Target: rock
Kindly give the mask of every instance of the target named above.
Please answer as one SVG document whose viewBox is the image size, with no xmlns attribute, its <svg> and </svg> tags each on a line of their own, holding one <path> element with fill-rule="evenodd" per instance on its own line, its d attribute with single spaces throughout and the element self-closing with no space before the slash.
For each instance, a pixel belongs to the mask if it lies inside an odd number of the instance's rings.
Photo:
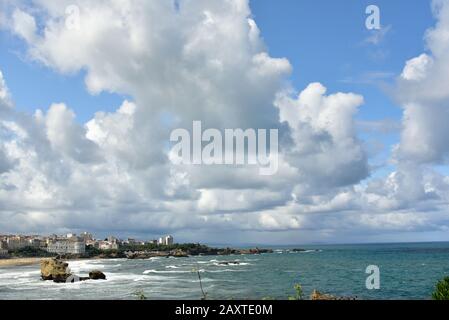
<svg viewBox="0 0 449 320">
<path fill-rule="evenodd" d="M 217 265 L 240 265 L 240 262 L 236 261 L 222 261 L 217 263 L 219 264 Z"/>
<path fill-rule="evenodd" d="M 170 252 L 170 256 L 177 257 L 177 258 L 184 257 L 188 257 L 188 254 L 182 250 L 180 249 L 176 249 L 178 250 L 174 250 Z"/>
<path fill-rule="evenodd" d="M 47 259 L 41 261 L 41 276 L 43 280 L 52 280 L 57 283 L 66 282 L 66 279 L 71 275 L 68 270 L 68 264 L 62 261 L 55 258 L 56 259 Z"/>
<path fill-rule="evenodd" d="M 311 296 L 311 300 L 320 301 L 325 301 L 344 300 L 356 300 L 356 297 L 340 297 L 327 294 L 324 294 L 316 290 L 314 290 Z"/>
<path fill-rule="evenodd" d="M 244 255 L 255 255 L 268 253 L 272 253 L 275 252 L 271 249 L 263 249 L 255 248 L 253 249 L 243 249 L 238 251 L 239 254 Z"/>
<path fill-rule="evenodd" d="M 106 280 L 106 277 L 104 273 L 100 271 L 96 270 L 89 272 L 89 279 L 96 280 Z"/>
<path fill-rule="evenodd" d="M 316 290 L 314 290 L 311 296 L 311 300 L 337 300 L 337 297 L 331 295 L 325 294 L 322 293 Z"/>
</svg>

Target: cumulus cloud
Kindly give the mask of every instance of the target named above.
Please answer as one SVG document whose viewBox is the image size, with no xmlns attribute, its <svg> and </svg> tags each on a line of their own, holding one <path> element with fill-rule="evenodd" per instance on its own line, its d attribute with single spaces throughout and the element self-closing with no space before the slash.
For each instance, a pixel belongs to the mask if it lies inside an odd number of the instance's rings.
<svg viewBox="0 0 449 320">
<path fill-rule="evenodd" d="M 4 79 L 0 76 L 0 121 L 0 231 L 56 231 L 89 229 L 100 232 L 113 231 L 130 233 L 178 231 L 182 234 L 194 229 L 186 238 L 194 239 L 199 230 L 211 234 L 231 232 L 315 231 L 317 237 L 358 228 L 381 231 L 383 222 L 392 230 L 407 226 L 412 230 L 430 225 L 415 212 L 401 212 L 418 201 L 442 202 L 448 181 L 434 173 L 414 170 L 421 164 L 412 163 L 386 179 L 362 184 L 370 175 L 367 153 L 357 135 L 356 113 L 364 103 L 363 97 L 354 93 L 328 93 L 321 83 L 313 83 L 300 92 L 287 88 L 292 67 L 287 59 L 271 57 L 265 46 L 246 0 L 184 0 L 175 5 L 172 1 L 35 0 L 25 6 L 2 1 L 10 7 L 11 30 L 26 43 L 29 57 L 62 74 L 69 74 L 85 71 L 86 88 L 90 93 L 115 92 L 130 96 L 114 113 L 99 112 L 85 124 L 78 124 L 74 110 L 80 107 L 57 103 L 50 106 L 47 112 L 37 111 L 33 116 L 13 111 Z M 205 128 L 280 129 L 279 173 L 270 177 L 259 176 L 256 168 L 249 166 L 176 166 L 170 163 L 168 143 L 173 128 L 191 128 L 192 120 L 201 120 Z M 401 92 L 408 92 L 409 87 L 424 83 L 443 58 L 443 48 L 435 44 L 432 63 L 410 62 L 401 79 Z M 397 155 L 416 154 L 421 150 L 407 147 L 407 139 L 418 141 L 415 134 L 431 123 L 415 126 L 415 110 L 409 116 L 413 124 L 404 123 L 403 137 Z M 430 144 L 426 154 L 433 159 L 441 158 L 442 141 Z M 80 12 L 71 28 L 66 23 L 68 5 L 76 5 Z M 436 31 L 428 35 L 429 43 L 440 33 Z M 411 105 L 422 105 L 405 95 Z M 409 188 L 407 194 L 399 192 L 400 188 Z M 401 211 L 400 217 L 389 211 Z"/>
<path fill-rule="evenodd" d="M 447 141 L 449 133 L 449 91 L 446 84 L 449 79 L 449 44 L 447 35 L 449 31 L 449 2 L 436 0 L 431 3 L 437 21 L 436 26 L 428 30 L 425 35 L 426 45 L 429 51 L 407 61 L 397 83 L 396 97 L 403 109 L 403 115 L 400 136 L 400 141 L 393 149 L 392 163 L 397 169 L 384 179 L 375 179 L 369 182 L 364 190 L 363 197 L 370 206 L 382 210 L 405 210 L 417 212 L 431 212 L 444 216 L 447 209 L 447 176 L 435 170 L 435 166 L 447 164 L 449 152 Z"/>
<path fill-rule="evenodd" d="M 299 170 L 304 183 L 311 185 L 317 185 L 321 187 L 338 187 L 355 184 L 366 178 L 369 174 L 366 155 L 361 143 L 356 136 L 354 117 L 358 109 L 364 101 L 362 96 L 350 93 L 339 93 L 326 96 L 326 88 L 318 83 L 312 83 L 295 99 L 284 95 L 278 96 L 277 105 L 280 110 L 280 119 L 288 124 L 291 129 L 291 135 L 295 145 L 288 154 L 289 160 Z"/>
<path fill-rule="evenodd" d="M 3 74 L 0 69 L 0 114 L 8 109 L 12 108 L 11 107 L 11 103 L 9 91 L 7 87 L 4 79 Z"/>
<path fill-rule="evenodd" d="M 13 25 L 12 27 L 14 32 L 25 40 L 30 42 L 33 41 L 36 34 L 37 29 L 36 22 L 33 16 L 17 8 L 13 13 L 12 18 Z"/>
<path fill-rule="evenodd" d="M 433 63 L 433 59 L 426 54 L 423 54 L 406 62 L 406 65 L 401 75 L 402 78 L 409 81 L 416 81 L 423 80 L 426 76 Z"/>
<path fill-rule="evenodd" d="M 449 31 L 449 2 L 436 0 L 431 4 L 438 22 L 435 27 L 428 30 L 425 37 L 427 46 L 430 51 L 408 61 L 399 80 L 397 97 L 402 104 L 404 109 L 403 126 L 401 142 L 397 148 L 397 157 L 427 164 L 446 163 L 449 153 L 449 149 L 446 139 L 449 133 L 449 92 L 447 85 L 449 78 L 449 39 L 447 35 Z"/>
</svg>

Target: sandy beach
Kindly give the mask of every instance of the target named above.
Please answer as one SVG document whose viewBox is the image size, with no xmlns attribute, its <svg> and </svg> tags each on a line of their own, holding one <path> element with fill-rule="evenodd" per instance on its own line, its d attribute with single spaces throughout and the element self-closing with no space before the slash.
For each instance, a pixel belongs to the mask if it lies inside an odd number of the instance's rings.
<svg viewBox="0 0 449 320">
<path fill-rule="evenodd" d="M 0 259 L 0 268 L 4 267 L 23 266 L 30 265 L 39 264 L 42 258 L 14 258 L 10 259 Z"/>
</svg>

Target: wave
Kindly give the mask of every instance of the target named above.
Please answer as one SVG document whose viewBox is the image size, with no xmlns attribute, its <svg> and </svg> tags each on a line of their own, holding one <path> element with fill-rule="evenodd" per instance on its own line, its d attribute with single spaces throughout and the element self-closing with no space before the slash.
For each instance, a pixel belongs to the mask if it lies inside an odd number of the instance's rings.
<svg viewBox="0 0 449 320">
<path fill-rule="evenodd" d="M 323 251 L 321 249 L 317 250 L 319 249 L 310 249 L 308 250 L 298 251 L 294 251 L 288 250 L 285 252 L 292 254 L 297 254 L 314 253 L 318 253 Z"/>
<path fill-rule="evenodd" d="M 215 273 L 232 272 L 246 272 L 250 270 L 240 269 L 239 270 L 233 269 L 222 269 L 220 270 L 206 270 L 206 273 Z"/>
<path fill-rule="evenodd" d="M 163 273 L 193 273 L 192 271 L 180 270 L 157 270 L 151 269 L 150 270 L 146 270 L 142 273 L 144 274 L 157 273 L 165 274 Z M 199 272 L 205 272 L 205 270 L 204 269 L 200 269 Z"/>
<path fill-rule="evenodd" d="M 215 266 L 222 267 L 232 267 L 245 266 L 252 265 L 251 263 L 247 262 L 241 262 L 235 263 L 231 262 L 226 264 L 222 263 L 216 263 L 212 264 Z"/>
</svg>

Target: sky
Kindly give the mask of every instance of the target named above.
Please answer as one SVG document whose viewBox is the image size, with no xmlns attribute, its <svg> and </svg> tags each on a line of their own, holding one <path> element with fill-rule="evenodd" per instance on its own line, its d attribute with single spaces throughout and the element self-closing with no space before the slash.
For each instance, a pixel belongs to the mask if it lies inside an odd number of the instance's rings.
<svg viewBox="0 0 449 320">
<path fill-rule="evenodd" d="M 420 241 L 449 241 L 449 171 L 447 167 L 449 151 L 449 87 L 449 0 L 342 1 L 194 0 L 163 1 L 123 0 L 61 0 L 0 0 L 0 233 L 60 233 L 90 231 L 102 238 L 110 234 L 148 239 L 171 233 L 180 241 L 239 244 L 244 243 L 279 244 Z M 201 120 L 204 127 L 222 129 L 231 128 L 280 129 L 279 172 L 263 178 L 253 166 L 210 166 L 174 165 L 167 147 L 172 129 L 191 128 L 193 120 Z M 380 29 L 368 30 L 366 7 L 374 4 L 380 9 Z"/>
</svg>

